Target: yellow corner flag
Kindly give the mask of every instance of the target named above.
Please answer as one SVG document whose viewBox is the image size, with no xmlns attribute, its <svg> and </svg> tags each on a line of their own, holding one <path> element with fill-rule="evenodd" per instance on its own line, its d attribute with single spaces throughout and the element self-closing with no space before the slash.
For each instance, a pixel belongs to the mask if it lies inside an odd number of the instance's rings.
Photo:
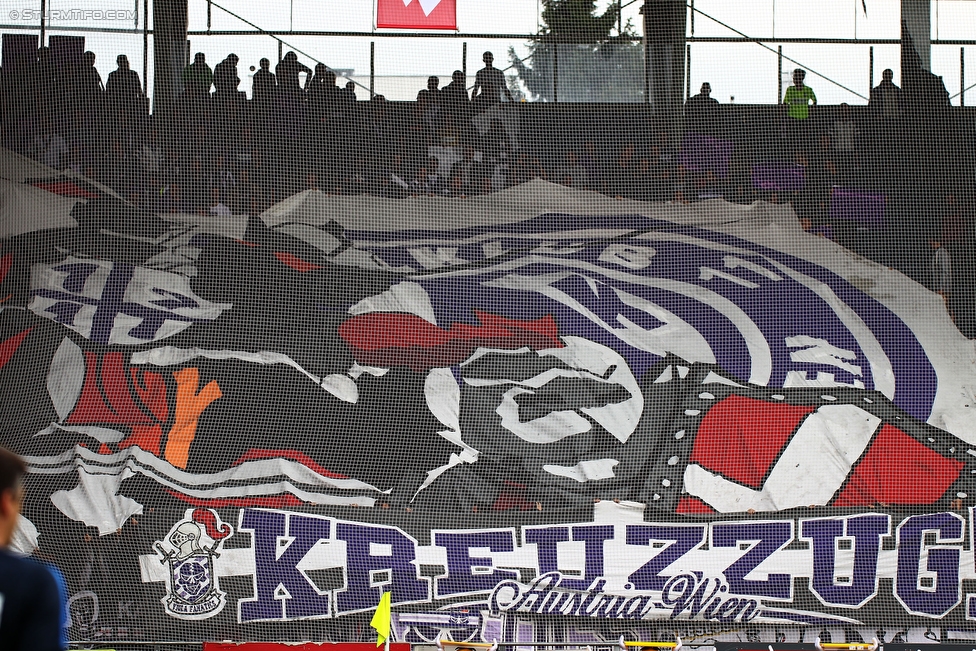
<svg viewBox="0 0 976 651">
<path fill-rule="evenodd" d="M 370 626 L 377 631 L 377 639 L 376 646 L 380 646 L 390 638 L 391 618 L 391 592 L 384 592 L 382 596 L 375 612 L 370 622 Z"/>
</svg>

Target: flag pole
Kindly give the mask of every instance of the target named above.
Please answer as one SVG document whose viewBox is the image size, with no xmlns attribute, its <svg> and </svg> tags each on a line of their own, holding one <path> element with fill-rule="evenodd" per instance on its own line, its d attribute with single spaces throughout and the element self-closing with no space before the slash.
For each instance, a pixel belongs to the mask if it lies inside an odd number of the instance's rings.
<svg viewBox="0 0 976 651">
<path fill-rule="evenodd" d="M 392 608 L 391 606 L 390 619 L 391 625 L 386 637 L 384 651 L 390 651 L 390 638 L 392 634 Z M 392 594 L 391 597 L 392 599 Z"/>
</svg>

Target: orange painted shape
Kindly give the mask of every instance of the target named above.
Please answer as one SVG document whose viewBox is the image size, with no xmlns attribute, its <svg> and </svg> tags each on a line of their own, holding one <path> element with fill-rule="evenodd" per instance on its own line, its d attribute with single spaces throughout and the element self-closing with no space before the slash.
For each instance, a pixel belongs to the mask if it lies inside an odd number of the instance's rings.
<svg viewBox="0 0 976 651">
<path fill-rule="evenodd" d="M 210 381 L 198 394 L 199 378 L 199 370 L 194 367 L 172 373 L 177 384 L 174 423 L 168 433 L 165 451 L 165 459 L 175 466 L 185 469 L 188 461 L 189 449 L 195 435 L 199 416 L 210 404 L 223 396 L 217 381 Z"/>
</svg>

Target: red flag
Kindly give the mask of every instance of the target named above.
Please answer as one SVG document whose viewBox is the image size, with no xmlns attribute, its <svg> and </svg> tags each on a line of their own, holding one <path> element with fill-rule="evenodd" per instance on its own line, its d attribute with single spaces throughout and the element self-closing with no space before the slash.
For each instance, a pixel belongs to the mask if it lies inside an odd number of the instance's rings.
<svg viewBox="0 0 976 651">
<path fill-rule="evenodd" d="M 441 29 L 456 30 L 456 0 L 376 0 L 376 28 L 423 29 Z"/>
</svg>

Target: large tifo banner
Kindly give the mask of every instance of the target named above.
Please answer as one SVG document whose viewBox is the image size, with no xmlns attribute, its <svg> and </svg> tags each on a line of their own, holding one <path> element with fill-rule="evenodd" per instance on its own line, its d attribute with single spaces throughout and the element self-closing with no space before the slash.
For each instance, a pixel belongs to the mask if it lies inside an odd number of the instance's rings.
<svg viewBox="0 0 976 651">
<path fill-rule="evenodd" d="M 391 593 L 394 640 L 551 641 L 590 643 L 705 631 L 716 639 L 767 630 L 779 640 L 799 641 L 805 630 L 836 632 L 976 629 L 976 567 L 973 539 L 976 475 L 973 347 L 953 329 L 939 298 L 903 277 L 802 232 L 789 210 L 713 202 L 687 207 L 618 202 L 537 182 L 477 200 L 335 198 L 301 194 L 254 218 L 143 215 L 81 179 L 16 174 L 8 160 L 8 198 L 0 259 L 0 442 L 26 457 L 30 470 L 18 547 L 60 567 L 68 579 L 72 639 L 369 641 L 369 619 L 383 592 Z M 31 205 L 47 196 L 50 214 L 33 217 Z"/>
</svg>

